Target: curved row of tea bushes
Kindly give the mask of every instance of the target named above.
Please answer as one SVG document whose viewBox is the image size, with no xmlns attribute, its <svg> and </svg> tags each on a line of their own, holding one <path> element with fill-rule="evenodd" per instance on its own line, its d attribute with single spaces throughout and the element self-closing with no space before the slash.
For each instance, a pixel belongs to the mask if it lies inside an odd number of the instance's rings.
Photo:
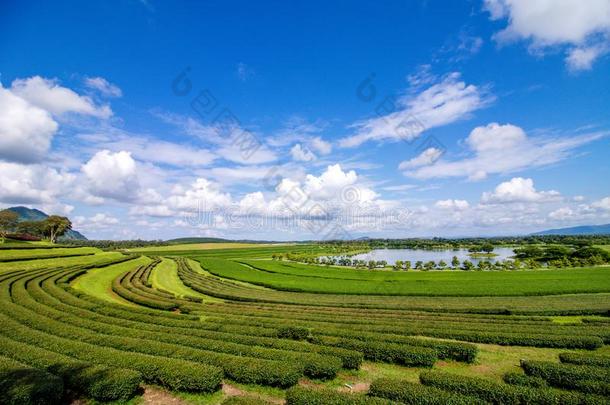
<svg viewBox="0 0 610 405">
<path fill-rule="evenodd" d="M 386 344 L 401 345 L 428 348 L 434 350 L 438 359 L 449 359 L 462 362 L 470 363 L 474 362 L 478 353 L 478 349 L 476 345 L 468 343 L 442 341 L 395 335 L 384 335 L 362 332 L 343 331 L 339 333 L 324 330 L 321 335 L 314 334 L 312 339 L 331 346 L 348 347 L 354 339 L 359 344 L 368 344 L 372 346 L 376 344 Z"/>
<path fill-rule="evenodd" d="M 473 319 L 468 317 L 448 319 L 437 317 L 410 316 L 406 315 L 399 319 L 380 317 L 373 319 L 368 311 L 363 310 L 361 315 L 355 314 L 344 315 L 339 313 L 329 313 L 313 314 L 306 308 L 299 307 L 300 310 L 287 311 L 280 314 L 276 312 L 271 312 L 267 309 L 248 309 L 248 313 L 263 318 L 271 318 L 292 319 L 296 321 L 302 321 L 325 322 L 329 320 L 335 321 L 354 327 L 366 326 L 371 325 L 377 328 L 383 328 L 384 333 L 391 333 L 395 330 L 401 330 L 411 333 L 450 329 L 463 330 L 470 333 L 490 333 L 488 332 L 539 336 L 544 335 L 550 338 L 556 337 L 561 338 L 566 336 L 581 337 L 597 337 L 610 341 L 610 328 L 585 325 L 563 325 L 551 322 L 544 318 L 539 322 L 516 323 L 500 319 L 482 321 L 478 319 Z M 223 306 L 210 307 L 206 312 L 226 314 L 230 313 L 238 315 L 243 314 L 243 310 L 236 310 L 227 305 Z"/>
<path fill-rule="evenodd" d="M 560 353 L 559 358 L 562 363 L 568 363 L 573 364 L 594 366 L 601 367 L 610 368 L 610 356 L 579 353 L 567 352 L 565 353 Z"/>
<path fill-rule="evenodd" d="M 281 361 L 258 359 L 227 354 L 204 350 L 142 338 L 142 334 L 134 329 L 128 338 L 125 332 L 125 328 L 111 327 L 107 325 L 98 325 L 85 319 L 80 319 L 36 303 L 32 300 L 21 282 L 17 281 L 13 285 L 13 299 L 20 304 L 17 319 L 31 327 L 53 335 L 105 347 L 150 355 L 157 355 L 201 363 L 207 365 L 214 365 L 222 368 L 227 376 L 239 382 L 268 385 L 287 386 L 294 385 L 303 372 L 302 365 L 295 365 L 285 359 Z M 330 364 L 324 359 L 320 363 L 314 365 L 321 374 L 334 365 Z M 67 322 L 86 324 L 96 329 L 88 329 L 83 326 L 70 326 Z M 335 365 L 340 369 L 341 362 L 336 358 Z M 169 334 L 167 340 L 172 339 Z"/>
<path fill-rule="evenodd" d="M 501 332 L 503 333 L 469 331 L 452 328 L 421 329 L 417 328 L 406 330 L 402 328 L 378 327 L 373 324 L 369 326 L 361 326 L 361 331 L 370 332 L 397 334 L 402 334 L 408 336 L 416 335 L 446 339 L 452 339 L 477 343 L 488 343 L 509 346 L 515 345 L 522 346 L 585 349 L 591 350 L 601 347 L 604 343 L 601 338 L 594 336 L 580 336 L 544 335 L 538 334 Z M 331 326 L 338 323 L 341 319 L 330 319 L 323 321 L 302 321 L 298 323 L 290 319 L 263 317 L 257 317 L 249 314 L 247 315 L 240 315 L 208 317 L 209 320 L 237 325 L 254 325 L 277 329 L 289 324 L 302 326 L 327 333 L 332 330 L 342 332 L 342 328 Z"/>
<path fill-rule="evenodd" d="M 128 284 L 129 280 L 131 277 L 131 272 L 126 272 L 121 276 L 112 281 L 112 289 L 116 294 L 125 299 L 138 305 L 146 306 L 146 307 L 168 311 L 176 310 L 178 306 L 175 302 L 171 301 L 148 297 L 136 292 L 132 291 Z"/>
<path fill-rule="evenodd" d="M 366 329 L 383 333 L 398 333 L 410 335 L 421 335 L 433 337 L 470 341 L 478 343 L 489 343 L 505 345 L 521 345 L 539 347 L 557 347 L 595 349 L 603 345 L 603 339 L 594 335 L 599 334 L 605 339 L 609 339 L 610 333 L 609 329 L 595 330 L 590 330 L 583 328 L 563 327 L 552 324 L 545 319 L 538 325 L 531 325 L 518 328 L 513 325 L 507 326 L 506 332 L 496 331 L 503 326 L 499 321 L 498 325 L 490 324 L 485 328 L 481 325 L 475 325 L 471 323 L 464 325 L 457 320 L 455 324 L 446 323 L 444 326 L 440 324 L 435 327 L 411 327 L 401 331 L 397 327 L 379 326 L 375 325 Z M 188 277 L 182 279 L 195 283 L 199 281 L 213 280 L 212 276 L 206 276 L 183 267 L 180 274 L 188 273 Z M 336 318 L 323 318 L 322 322 L 336 322 Z M 216 281 L 217 284 L 233 284 L 230 282 Z M 286 321 L 286 314 L 276 314 Z M 258 325 L 263 323 L 266 319 L 257 320 Z M 297 315 L 295 319 L 303 319 L 303 315 Z M 305 317 L 310 319 L 312 323 L 317 318 Z M 265 324 L 269 327 L 280 327 L 272 325 Z M 347 322 L 344 318 L 340 322 Z M 369 323 L 363 319 L 362 323 Z M 241 285 L 242 289 L 248 288 Z M 269 314 L 264 317 L 269 318 Z M 353 324 L 353 320 L 348 321 Z"/>
<path fill-rule="evenodd" d="M 107 307 L 103 307 L 105 311 L 96 311 L 99 307 L 92 306 L 88 301 L 81 300 L 56 286 L 52 279 L 42 281 L 40 288 L 36 283 L 27 290 L 38 302 L 63 312 L 72 314 L 82 319 L 88 319 L 110 325 L 123 326 L 141 331 L 162 332 L 169 335 L 172 342 L 178 337 L 185 335 L 190 338 L 201 338 L 203 343 L 211 340 L 239 344 L 237 351 L 243 355 L 247 349 L 243 345 L 283 350 L 284 355 L 286 351 L 307 354 L 310 358 L 316 359 L 308 353 L 317 353 L 326 357 L 340 358 L 343 368 L 356 369 L 360 366 L 363 357 L 361 353 L 344 349 L 314 345 L 302 342 L 295 342 L 267 337 L 260 337 L 195 328 L 206 325 L 199 322 L 192 323 L 188 321 L 181 321 L 172 322 L 170 327 L 165 324 L 151 323 L 149 316 L 143 317 L 134 316 L 132 309 L 116 308 L 111 310 Z M 296 361 L 303 362 L 302 357 Z"/>
<path fill-rule="evenodd" d="M 432 367 L 438 359 L 437 353 L 434 349 L 428 348 L 402 345 L 393 343 L 377 342 L 371 342 L 343 339 L 332 340 L 328 339 L 321 339 L 321 343 L 358 351 L 363 353 L 365 359 L 376 362 L 382 362 L 393 363 L 405 366 L 414 367 Z"/>
<path fill-rule="evenodd" d="M 231 338 L 224 340 L 207 339 L 200 336 L 193 336 L 193 331 L 189 330 L 187 334 L 178 334 L 174 331 L 170 332 L 151 331 L 143 335 L 143 329 L 150 329 L 146 325 L 140 324 L 134 325 L 129 328 L 117 326 L 115 322 L 107 323 L 100 323 L 80 314 L 69 318 L 66 313 L 74 313 L 70 309 L 51 300 L 46 299 L 46 295 L 37 282 L 28 283 L 28 293 L 41 303 L 35 304 L 26 300 L 20 303 L 33 310 L 46 316 L 68 322 L 76 326 L 86 327 L 94 331 L 114 336 L 121 336 L 137 338 L 145 337 L 156 341 L 182 345 L 214 352 L 287 362 L 303 366 L 305 375 L 315 378 L 327 379 L 334 378 L 343 365 L 343 360 L 329 354 L 333 350 L 319 350 L 326 353 L 307 353 L 302 350 L 299 354 L 290 351 L 272 348 L 258 347 L 231 342 Z M 347 359 L 348 365 L 353 366 L 359 365 L 361 361 L 357 353 L 344 351 L 334 350 L 334 354 L 340 354 Z"/>
<path fill-rule="evenodd" d="M 319 389 L 300 386 L 295 386 L 286 391 L 286 405 L 390 405 L 398 403 L 386 399 L 369 397 L 363 394 L 342 393 L 335 390 L 321 388 Z"/>
<path fill-rule="evenodd" d="M 401 379 L 385 378 L 373 380 L 370 386 L 369 391 L 369 395 L 394 401 L 404 404 L 415 405 L 468 405 L 487 404 L 487 402 L 474 397 L 448 392 L 442 389 L 409 382 Z"/>
<path fill-rule="evenodd" d="M 608 309 L 604 302 L 608 299 L 598 294 L 584 294 L 569 296 L 541 296 L 507 297 L 481 297 L 452 299 L 456 297 L 437 297 L 433 299 L 425 297 L 376 296 L 299 293 L 271 290 L 254 289 L 228 280 L 220 279 L 215 276 L 196 274 L 192 288 L 207 295 L 234 301 L 265 303 L 306 305 L 311 307 L 322 306 L 329 306 L 347 308 L 366 308 L 416 310 L 447 313 L 517 315 L 517 314 L 557 315 L 608 315 Z M 192 252 L 192 257 L 196 259 L 205 258 L 200 252 Z"/>
<path fill-rule="evenodd" d="M 484 401 L 494 404 L 521 404 L 525 405 L 534 404 L 578 405 L 585 404 L 598 405 L 607 403 L 605 398 L 595 395 L 587 395 L 579 393 L 548 388 L 536 388 L 499 383 L 481 378 L 464 376 L 438 371 L 425 371 L 420 374 L 420 382 L 425 385 L 468 396 L 472 396 Z"/>
<path fill-rule="evenodd" d="M 10 339 L 75 358 L 82 361 L 105 365 L 112 367 L 133 369 L 141 373 L 145 381 L 163 386 L 173 390 L 212 392 L 218 389 L 223 375 L 222 370 L 216 367 L 194 362 L 168 357 L 132 352 L 127 349 L 122 350 L 93 343 L 87 343 L 68 338 L 56 336 L 27 326 L 3 314 L 0 314 L 0 320 L 5 328 L 1 333 Z M 2 306 L 20 320 L 23 314 L 18 306 Z M 42 320 L 38 319 L 36 323 L 44 326 Z"/>
<path fill-rule="evenodd" d="M 538 388 L 548 386 L 545 380 L 539 377 L 529 376 L 520 372 L 514 371 L 504 373 L 503 377 L 503 381 L 508 384 L 522 386 Z"/>
<path fill-rule="evenodd" d="M 0 287 L 0 297 L 3 301 L 0 307 L 0 317 L 3 327 L 0 333 L 13 340 L 38 347 L 88 362 L 106 365 L 112 367 L 133 369 L 141 372 L 146 381 L 159 384 L 172 389 L 192 391 L 213 391 L 218 388 L 222 374 L 221 370 L 216 367 L 172 358 L 126 351 L 100 345 L 94 340 L 90 342 L 83 342 L 75 340 L 72 336 L 63 337 L 47 333 L 37 329 L 55 328 L 59 335 L 65 334 L 66 325 L 51 321 L 11 302 L 11 297 L 9 288 L 18 286 L 20 277 L 16 276 L 12 279 L 4 279 Z"/>
<path fill-rule="evenodd" d="M 579 365 L 555 363 L 542 361 L 535 361 L 521 360 L 521 366 L 527 375 L 544 379 L 550 385 L 560 388 L 571 389 L 590 394 L 597 394 L 606 396 L 610 396 L 610 369 L 601 367 Z"/>
<path fill-rule="evenodd" d="M 24 405 L 53 404 L 57 404 L 61 401 L 64 391 L 64 387 L 62 379 L 48 372 L 31 367 L 15 361 L 6 357 L 0 357 L 0 399 L 0 403 L 7 404 Z"/>
</svg>

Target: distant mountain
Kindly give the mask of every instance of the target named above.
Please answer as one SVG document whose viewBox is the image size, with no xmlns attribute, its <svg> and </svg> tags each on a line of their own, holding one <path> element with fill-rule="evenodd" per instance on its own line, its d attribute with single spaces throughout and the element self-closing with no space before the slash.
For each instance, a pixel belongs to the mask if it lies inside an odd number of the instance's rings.
<svg viewBox="0 0 610 405">
<path fill-rule="evenodd" d="M 43 220 L 49 216 L 45 213 L 37 209 L 32 209 L 25 207 L 21 206 L 17 206 L 8 208 L 8 210 L 15 212 L 19 215 L 18 222 L 27 221 L 39 221 Z M 79 232 L 74 230 L 69 230 L 66 234 L 59 238 L 59 240 L 66 239 L 83 240 L 87 240 L 87 238 Z"/>
<path fill-rule="evenodd" d="M 610 234 L 610 224 L 603 225 L 590 225 L 571 227 L 566 228 L 552 229 L 531 234 L 534 235 L 603 235 Z"/>
</svg>

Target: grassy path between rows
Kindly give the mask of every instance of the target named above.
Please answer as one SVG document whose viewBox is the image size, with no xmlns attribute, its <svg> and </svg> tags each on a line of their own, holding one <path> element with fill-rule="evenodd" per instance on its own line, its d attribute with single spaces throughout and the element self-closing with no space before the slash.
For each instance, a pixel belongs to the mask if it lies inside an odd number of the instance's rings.
<svg viewBox="0 0 610 405">
<path fill-rule="evenodd" d="M 152 260 L 147 257 L 143 256 L 136 259 L 115 265 L 90 270 L 85 274 L 77 278 L 72 284 L 73 288 L 98 298 L 110 302 L 135 307 L 136 305 L 120 297 L 112 291 L 112 281 L 120 275 L 138 266 L 146 264 Z"/>
<path fill-rule="evenodd" d="M 159 265 L 155 267 L 151 273 L 150 280 L 154 288 L 160 289 L 171 292 L 179 297 L 190 296 L 203 298 L 205 302 L 210 302 L 214 299 L 191 289 L 183 284 L 177 273 L 177 265 L 175 261 L 170 259 L 164 258 Z"/>
</svg>

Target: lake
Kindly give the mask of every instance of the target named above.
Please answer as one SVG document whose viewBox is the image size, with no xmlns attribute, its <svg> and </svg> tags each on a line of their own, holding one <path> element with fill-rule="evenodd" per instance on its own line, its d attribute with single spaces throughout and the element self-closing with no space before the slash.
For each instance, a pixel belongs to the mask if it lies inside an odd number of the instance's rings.
<svg viewBox="0 0 610 405">
<path fill-rule="evenodd" d="M 351 260 L 363 260 L 367 261 L 372 260 L 378 261 L 385 260 L 389 265 L 393 264 L 398 260 L 407 260 L 411 261 L 413 267 L 417 261 L 427 262 L 432 260 L 437 263 L 442 259 L 449 265 L 454 255 L 462 262 L 467 259 L 477 265 L 480 260 L 493 262 L 502 261 L 509 258 L 514 255 L 513 248 L 495 248 L 493 252 L 498 255 L 492 258 L 471 258 L 467 249 L 449 250 L 402 249 L 374 249 L 369 252 L 350 256 Z M 342 256 L 335 256 L 338 258 Z"/>
</svg>

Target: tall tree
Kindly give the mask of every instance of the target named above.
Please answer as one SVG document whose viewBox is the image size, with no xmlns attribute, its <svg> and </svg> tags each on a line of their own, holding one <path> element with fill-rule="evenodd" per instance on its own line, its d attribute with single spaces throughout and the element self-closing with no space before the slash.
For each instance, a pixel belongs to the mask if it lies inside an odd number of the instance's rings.
<svg viewBox="0 0 610 405">
<path fill-rule="evenodd" d="M 52 243 L 56 243 L 58 237 L 64 235 L 68 230 L 72 229 L 72 223 L 67 217 L 63 217 L 55 215 L 51 215 L 43 221 L 43 227 L 45 235 L 47 235 Z"/>
<path fill-rule="evenodd" d="M 16 226 L 19 218 L 18 214 L 8 209 L 0 211 L 0 238 L 4 239 L 10 231 L 11 232 Z"/>
</svg>

